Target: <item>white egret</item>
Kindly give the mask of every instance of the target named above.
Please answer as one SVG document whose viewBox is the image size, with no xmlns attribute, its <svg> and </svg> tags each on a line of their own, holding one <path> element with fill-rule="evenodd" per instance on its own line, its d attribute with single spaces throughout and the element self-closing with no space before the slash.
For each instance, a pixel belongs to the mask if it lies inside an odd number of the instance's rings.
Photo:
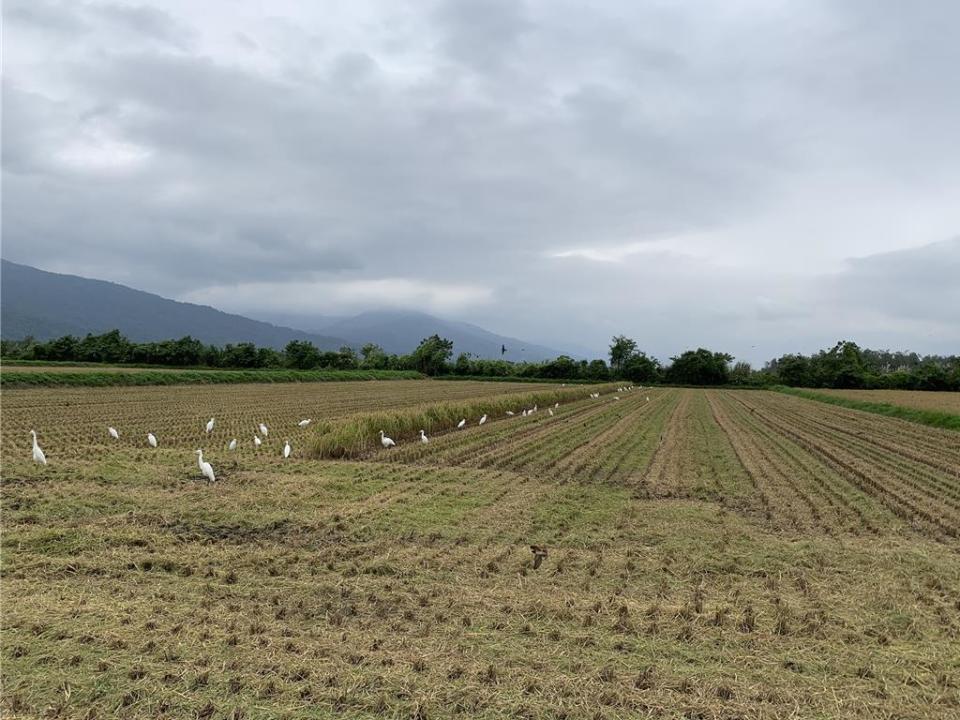
<svg viewBox="0 0 960 720">
<path fill-rule="evenodd" d="M 257 436 L 255 434 L 254 439 L 255 448 L 259 448 L 260 447 L 262 443 L 261 439 Z"/>
<path fill-rule="evenodd" d="M 535 404 L 532 410 L 534 413 L 538 411 L 538 405 Z"/>
<path fill-rule="evenodd" d="M 548 412 L 549 416 L 553 417 L 554 413 L 552 408 L 548 408 Z"/>
<path fill-rule="evenodd" d="M 158 443 L 157 439 L 153 433 L 147 433 L 147 441 L 150 446 L 154 448 L 158 447 Z"/>
<path fill-rule="evenodd" d="M 485 413 L 480 419 L 478 424 L 481 425 L 483 425 L 487 420 L 487 416 Z"/>
<path fill-rule="evenodd" d="M 525 409 L 523 409 L 521 413 L 522 418 L 523 417 L 525 417 L 528 415 L 528 411 Z"/>
<path fill-rule="evenodd" d="M 203 453 L 202 449 L 197 449 L 196 453 L 198 457 L 198 465 L 202 474 L 211 482 L 215 482 L 216 478 L 212 467 L 210 463 L 203 460 Z"/>
<path fill-rule="evenodd" d="M 259 427 L 260 433 L 265 437 L 269 436 L 268 435 L 268 429 L 266 425 L 260 422 Z"/>
<path fill-rule="evenodd" d="M 649 396 L 646 396 L 646 402 L 649 402 L 650 400 Z"/>
<path fill-rule="evenodd" d="M 215 423 L 215 419 L 212 417 L 206 424 L 205 431 L 206 429 L 206 433 L 208 433 L 212 432 Z"/>
<path fill-rule="evenodd" d="M 390 438 L 386 436 L 383 430 L 380 430 L 381 443 L 384 448 L 388 448 L 396 446 L 396 443 Z"/>
<path fill-rule="evenodd" d="M 460 429 L 464 428 L 466 424 L 466 419 L 464 418 L 457 424 L 457 428 Z"/>
<path fill-rule="evenodd" d="M 235 438 L 230 441 L 228 448 L 231 451 L 235 450 L 237 446 L 237 439 Z"/>
<path fill-rule="evenodd" d="M 554 407 L 556 410 L 559 406 L 559 402 L 556 402 L 554 406 Z"/>
<path fill-rule="evenodd" d="M 506 411 L 506 415 L 509 416 L 513 416 L 516 414 L 512 411 L 508 411 L 510 410 Z"/>
<path fill-rule="evenodd" d="M 288 458 L 290 456 L 291 452 L 291 447 L 289 441 L 287 441 L 289 440 L 285 441 L 285 445 L 283 451 L 283 456 L 284 458 Z"/>
<path fill-rule="evenodd" d="M 618 401 L 621 399 L 619 396 L 615 396 L 614 395 L 613 400 Z"/>
<path fill-rule="evenodd" d="M 108 432 L 113 439 L 119 439 L 119 433 L 114 427 L 110 426 L 108 428 Z"/>
<path fill-rule="evenodd" d="M 426 444 L 429 443 L 429 440 L 425 433 L 425 432 L 422 428 L 420 431 L 420 440 L 422 444 Z"/>
<path fill-rule="evenodd" d="M 308 426 L 312 421 L 312 419 L 302 419 L 298 424 L 299 427 L 303 428 Z"/>
<path fill-rule="evenodd" d="M 31 429 L 30 433 L 32 437 L 32 457 L 34 462 L 39 464 L 46 465 L 47 461 L 45 455 L 37 442 L 37 436 L 35 431 Z"/>
</svg>

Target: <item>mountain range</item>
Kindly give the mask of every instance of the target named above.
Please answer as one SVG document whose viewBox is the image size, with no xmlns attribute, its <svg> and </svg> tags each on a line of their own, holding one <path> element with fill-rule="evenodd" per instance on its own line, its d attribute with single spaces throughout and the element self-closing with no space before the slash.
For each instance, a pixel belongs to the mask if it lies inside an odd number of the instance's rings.
<svg viewBox="0 0 960 720">
<path fill-rule="evenodd" d="M 436 333 L 453 341 L 455 354 L 466 352 L 478 357 L 500 358 L 502 346 L 507 348 L 504 359 L 536 361 L 555 357 L 565 353 L 551 348 L 496 334 L 472 324 L 439 318 L 424 313 L 394 310 L 365 312 L 352 317 L 298 316 L 290 317 L 304 330 L 224 312 L 208 306 L 176 301 L 111 282 L 49 272 L 3 259 L 0 268 L 0 330 L 4 339 L 21 339 L 28 336 L 45 340 L 69 334 L 78 336 L 118 329 L 133 342 L 145 342 L 190 336 L 215 345 L 248 342 L 280 349 L 291 340 L 308 340 L 321 349 L 337 349 L 345 344 L 357 348 L 368 342 L 377 343 L 389 353 L 409 353 L 425 338 Z M 566 353 L 581 357 L 585 353 Z"/>
</svg>

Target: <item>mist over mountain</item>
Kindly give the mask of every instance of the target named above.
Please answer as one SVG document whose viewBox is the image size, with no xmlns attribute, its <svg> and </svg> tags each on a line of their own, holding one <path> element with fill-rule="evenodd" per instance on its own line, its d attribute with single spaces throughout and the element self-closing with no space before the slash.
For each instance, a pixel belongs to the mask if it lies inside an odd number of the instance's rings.
<svg viewBox="0 0 960 720">
<path fill-rule="evenodd" d="M 322 349 L 336 349 L 347 342 L 340 338 L 305 332 L 223 312 L 211 307 L 175 301 L 115 283 L 50 272 L 3 260 L 0 275 L 0 316 L 2 335 L 4 339 L 21 339 L 27 336 L 45 340 L 68 334 L 82 336 L 88 333 L 98 334 L 116 328 L 132 341 L 145 342 L 190 336 L 215 345 L 246 342 L 280 349 L 291 340 L 309 340 Z"/>
<path fill-rule="evenodd" d="M 497 334 L 468 323 L 438 318 L 424 313 L 390 310 L 367 312 L 351 317 L 316 315 L 254 319 L 224 312 L 208 306 L 176 301 L 115 283 L 50 272 L 2 260 L 2 336 L 7 339 L 21 339 L 27 336 L 45 340 L 69 334 L 80 336 L 100 333 L 116 328 L 131 340 L 138 342 L 165 340 L 188 335 L 215 345 L 245 342 L 279 349 L 292 340 L 309 340 L 322 349 L 336 349 L 345 344 L 358 348 L 369 342 L 376 343 L 390 353 L 403 354 L 410 352 L 425 338 L 436 333 L 453 341 L 455 353 L 465 352 L 478 357 L 538 361 L 564 354 L 587 357 L 586 351 L 563 351 Z M 298 324 L 303 329 L 293 329 L 290 324 Z"/>
</svg>

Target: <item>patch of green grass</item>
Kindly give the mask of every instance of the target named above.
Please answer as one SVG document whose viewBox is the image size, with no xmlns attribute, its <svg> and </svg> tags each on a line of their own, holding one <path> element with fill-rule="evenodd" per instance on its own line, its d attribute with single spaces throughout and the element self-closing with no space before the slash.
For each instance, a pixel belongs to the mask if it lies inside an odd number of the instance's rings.
<svg viewBox="0 0 960 720">
<path fill-rule="evenodd" d="M 612 540 L 616 533 L 617 520 L 629 505 L 631 497 L 626 489 L 601 485 L 568 484 L 557 488 L 538 502 L 532 514 L 529 533 L 532 541 L 567 546 L 603 544 Z"/>
<path fill-rule="evenodd" d="M 5 371 L 0 374 L 0 386 L 5 388 L 18 387 L 92 387 L 202 384 L 281 383 L 420 379 L 424 376 L 414 371 L 361 370 L 145 370 L 141 372 L 126 372 L 105 370 L 101 372 L 27 372 Z"/>
<path fill-rule="evenodd" d="M 770 389 L 778 392 L 851 409 L 860 410 L 938 428 L 960 431 L 960 415 L 940 411 L 924 410 L 886 403 L 871 402 L 820 393 L 805 389 L 783 386 L 772 386 Z"/>
</svg>

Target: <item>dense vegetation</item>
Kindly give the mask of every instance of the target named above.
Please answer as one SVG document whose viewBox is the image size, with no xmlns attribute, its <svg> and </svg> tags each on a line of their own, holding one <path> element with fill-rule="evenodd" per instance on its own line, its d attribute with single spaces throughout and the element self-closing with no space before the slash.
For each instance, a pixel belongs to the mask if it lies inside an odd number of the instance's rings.
<svg viewBox="0 0 960 720">
<path fill-rule="evenodd" d="M 960 390 L 960 356 L 921 356 L 915 353 L 862 349 L 852 341 L 840 341 L 832 348 L 810 356 L 799 354 L 788 354 L 767 363 L 763 372 L 781 384 L 795 387 L 924 390 Z"/>
<path fill-rule="evenodd" d="M 609 350 L 609 365 L 604 359 L 578 360 L 565 355 L 544 362 L 517 362 L 479 358 L 463 352 L 453 360 L 453 342 L 436 334 L 424 339 L 409 355 L 388 354 L 378 345 L 369 342 L 357 350 L 345 345 L 337 351 L 322 351 L 309 341 L 293 340 L 281 351 L 248 343 L 229 344 L 221 348 L 189 337 L 159 342 L 133 343 L 116 330 L 107 333 L 79 338 L 69 335 L 46 342 L 2 341 L 2 357 L 9 361 L 79 362 L 241 370 L 356 371 L 410 371 L 432 376 L 553 380 L 597 382 L 621 380 L 639 384 L 764 387 L 777 384 L 795 387 L 927 390 L 960 390 L 960 356 L 921 356 L 915 353 L 862 349 L 852 341 L 840 341 L 832 348 L 812 355 L 788 354 L 767 362 L 762 370 L 755 370 L 746 362 L 735 362 L 732 355 L 703 348 L 685 351 L 665 364 L 639 350 L 636 341 L 621 335 L 613 338 Z"/>
</svg>

